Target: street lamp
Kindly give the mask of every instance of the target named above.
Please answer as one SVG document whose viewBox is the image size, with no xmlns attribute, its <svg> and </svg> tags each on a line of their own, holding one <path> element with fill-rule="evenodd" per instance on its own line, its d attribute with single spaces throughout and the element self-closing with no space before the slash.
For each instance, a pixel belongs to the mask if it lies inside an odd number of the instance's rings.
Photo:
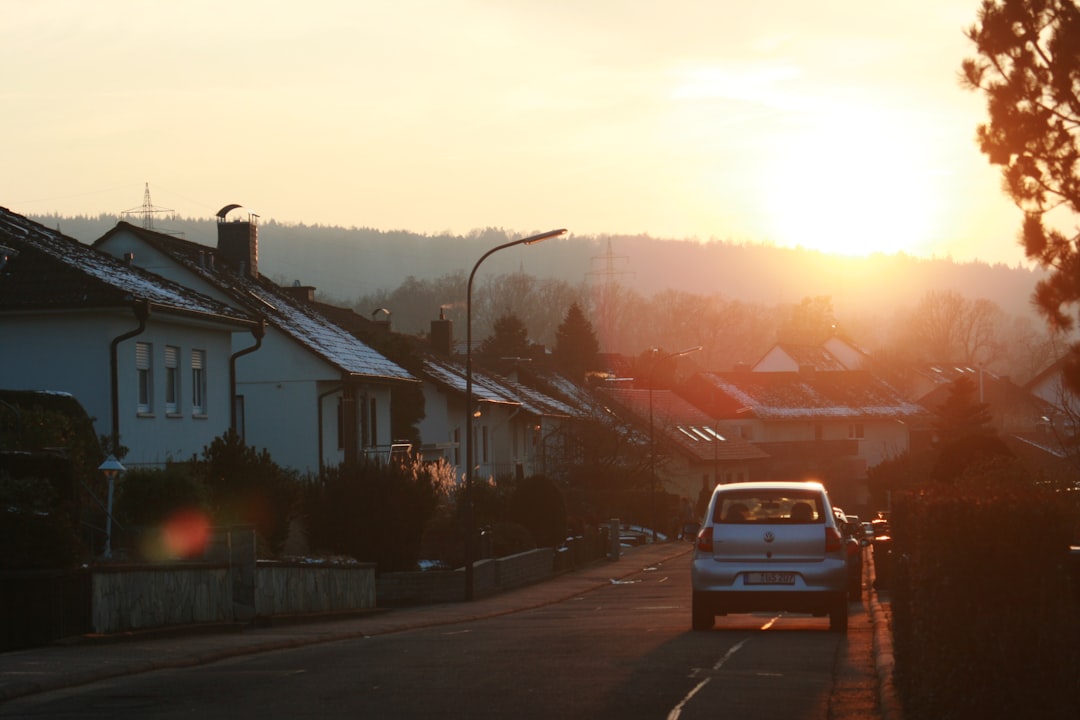
<svg viewBox="0 0 1080 720">
<path fill-rule="evenodd" d="M 111 559 L 112 555 L 111 537 L 112 533 L 113 502 L 115 481 L 118 476 L 126 470 L 114 455 L 109 455 L 106 459 L 98 468 L 105 476 L 107 481 L 106 532 L 106 542 L 103 555 L 107 559 Z"/>
<path fill-rule="evenodd" d="M 660 364 L 666 360 L 690 354 L 701 350 L 703 346 L 695 346 L 680 351 L 666 354 L 654 360 L 650 368 L 648 392 L 649 420 L 650 509 L 652 534 L 655 543 L 657 537 L 656 522 L 656 489 L 657 481 L 655 467 L 654 411 L 653 406 L 653 391 L 655 371 Z M 658 348 L 651 348 L 652 353 L 660 352 Z"/>
<path fill-rule="evenodd" d="M 471 312 L 473 279 L 482 262 L 495 252 L 518 245 L 530 245 L 566 233 L 567 229 L 556 229 L 499 245 L 487 251 L 474 265 L 468 279 L 466 313 L 466 388 L 465 403 L 466 447 L 465 493 L 466 503 L 465 582 L 465 601 L 472 601 L 474 592 L 474 572 L 473 568 L 475 519 L 472 490 L 473 462 L 473 444 L 472 353 L 472 316 Z"/>
</svg>

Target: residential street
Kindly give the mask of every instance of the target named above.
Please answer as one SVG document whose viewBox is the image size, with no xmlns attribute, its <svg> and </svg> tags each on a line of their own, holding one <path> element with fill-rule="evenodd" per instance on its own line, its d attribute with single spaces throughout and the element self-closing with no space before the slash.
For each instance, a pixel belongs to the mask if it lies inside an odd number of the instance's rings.
<svg viewBox="0 0 1080 720">
<path fill-rule="evenodd" d="M 0 706 L 0 717 L 159 718 L 186 717 L 430 717 L 452 711 L 455 716 L 549 718 L 707 718 L 722 708 L 740 718 L 874 719 L 880 717 L 871 624 L 867 606 L 853 605 L 848 636 L 827 632 L 827 618 L 760 614 L 720 617 L 713 632 L 695 633 L 689 630 L 687 547 L 672 543 L 632 550 L 618 563 L 608 563 L 476 603 L 397 610 L 354 620 L 251 631 L 225 635 L 151 639 L 10 653 L 0 656 L 0 691 L 15 689 L 11 683 L 38 664 L 59 668 L 66 652 L 72 664 L 80 653 L 118 659 L 183 652 L 183 658 L 156 671 L 127 674 L 64 690 L 27 695 Z"/>
</svg>

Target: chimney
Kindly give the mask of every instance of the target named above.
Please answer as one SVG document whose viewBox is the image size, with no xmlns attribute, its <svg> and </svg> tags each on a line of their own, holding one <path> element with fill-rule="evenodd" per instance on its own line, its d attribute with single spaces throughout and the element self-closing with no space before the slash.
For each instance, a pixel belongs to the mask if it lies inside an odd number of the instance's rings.
<svg viewBox="0 0 1080 720">
<path fill-rule="evenodd" d="M 389 333 L 391 326 L 391 311 L 385 308 L 377 308 L 371 312 L 371 319 L 375 326 L 381 330 Z"/>
<path fill-rule="evenodd" d="M 291 298 L 299 302 L 306 303 L 314 303 L 314 293 L 316 289 L 315 286 L 301 285 L 299 281 L 295 281 L 293 285 L 289 286 L 281 286 L 281 290 Z"/>
<path fill-rule="evenodd" d="M 217 213 L 218 223 L 218 253 L 222 261 L 234 270 L 254 279 L 258 277 L 257 215 L 249 214 L 247 220 L 226 221 L 226 214 L 242 206 L 232 204 L 224 207 Z"/>
<path fill-rule="evenodd" d="M 453 325 L 452 321 L 445 318 L 444 308 L 440 307 L 439 314 L 439 319 L 431 321 L 429 338 L 433 351 L 448 357 L 452 354 Z"/>
</svg>

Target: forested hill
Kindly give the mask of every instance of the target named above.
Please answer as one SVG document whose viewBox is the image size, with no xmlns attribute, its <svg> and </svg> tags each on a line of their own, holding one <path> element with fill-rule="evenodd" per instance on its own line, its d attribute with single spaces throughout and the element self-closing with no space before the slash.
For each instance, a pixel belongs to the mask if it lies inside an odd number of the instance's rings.
<svg viewBox="0 0 1080 720">
<path fill-rule="evenodd" d="M 762 304 L 795 303 L 807 297 L 831 296 L 836 313 L 888 316 L 894 309 L 913 306 L 928 290 L 952 290 L 970 299 L 988 298 L 1013 315 L 1031 314 L 1030 297 L 1041 270 L 980 263 L 956 263 L 946 259 L 920 259 L 905 255 L 875 255 L 864 258 L 841 258 L 812 251 L 730 243 L 656 239 L 646 236 L 576 236 L 571 231 L 568 236 L 495 254 L 485 261 L 477 277 L 520 270 L 540 278 L 553 277 L 574 284 L 614 281 L 648 295 L 668 290 L 706 295 L 719 294 L 729 299 Z M 520 236 L 489 229 L 462 236 L 443 235 L 427 236 L 410 232 L 281 223 L 263 220 L 259 228 L 259 271 L 277 281 L 315 286 L 323 298 L 344 303 L 381 289 L 392 290 L 408 278 L 431 279 L 455 273 L 468 274 L 475 262 L 492 247 Z M 40 214 L 32 219 L 89 244 L 113 227 L 119 218 L 111 215 L 70 217 Z M 216 245 L 216 221 L 163 217 L 154 219 L 154 229 L 208 245 Z M 531 228 L 521 234 L 545 231 L 552 228 Z"/>
</svg>

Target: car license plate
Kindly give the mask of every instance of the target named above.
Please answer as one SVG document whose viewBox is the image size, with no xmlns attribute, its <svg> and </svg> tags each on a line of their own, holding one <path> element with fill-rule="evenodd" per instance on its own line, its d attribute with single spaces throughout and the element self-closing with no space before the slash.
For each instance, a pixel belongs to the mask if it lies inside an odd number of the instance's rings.
<svg viewBox="0 0 1080 720">
<path fill-rule="evenodd" d="M 796 574 L 791 572 L 751 572 L 746 574 L 745 579 L 745 584 L 750 585 L 794 585 Z"/>
</svg>

